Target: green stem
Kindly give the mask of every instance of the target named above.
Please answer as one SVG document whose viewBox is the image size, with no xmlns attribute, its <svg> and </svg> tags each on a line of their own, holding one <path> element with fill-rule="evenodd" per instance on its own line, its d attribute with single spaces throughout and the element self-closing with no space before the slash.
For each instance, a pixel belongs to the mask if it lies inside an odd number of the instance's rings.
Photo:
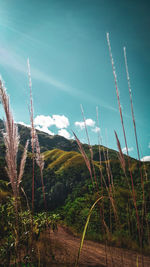
<svg viewBox="0 0 150 267">
<path fill-rule="evenodd" d="M 81 240 L 79 249 L 77 259 L 75 265 L 75 267 L 78 267 L 78 265 L 80 254 L 82 249 L 85 236 L 89 221 L 93 210 L 96 204 L 102 199 L 103 199 L 103 195 L 102 197 L 98 198 L 94 203 L 91 208 L 88 215 L 84 229 Z"/>
</svg>

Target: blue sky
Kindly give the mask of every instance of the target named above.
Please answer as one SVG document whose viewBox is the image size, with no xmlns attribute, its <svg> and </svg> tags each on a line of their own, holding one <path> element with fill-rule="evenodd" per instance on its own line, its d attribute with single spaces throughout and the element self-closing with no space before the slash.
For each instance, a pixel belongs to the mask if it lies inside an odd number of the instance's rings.
<svg viewBox="0 0 150 267">
<path fill-rule="evenodd" d="M 0 0 L 0 71 L 10 97 L 11 104 L 16 122 L 22 122 L 29 125 L 29 114 L 28 110 L 29 98 L 29 93 L 27 73 L 27 57 L 30 61 L 33 90 L 34 111 L 35 123 L 38 128 L 53 134 L 59 134 L 72 138 L 72 129 L 83 142 L 87 142 L 83 125 L 80 104 L 83 105 L 91 143 L 97 144 L 96 105 L 99 110 L 99 121 L 103 144 L 117 150 L 114 129 L 118 134 L 123 149 L 125 147 L 118 108 L 116 93 L 106 36 L 109 31 L 113 56 L 115 64 L 121 103 L 123 110 L 124 120 L 130 156 L 137 158 L 133 126 L 132 122 L 128 88 L 123 55 L 123 46 L 126 46 L 129 71 L 138 136 L 141 152 L 141 157 L 150 155 L 150 126 L 149 122 L 150 78 L 149 72 L 150 66 L 150 35 L 149 31 L 150 23 L 149 13 L 150 9 L 149 1 L 129 0 L 124 1 L 114 0 L 42 0 L 28 0 L 24 1 L 14 0 Z M 0 107 L 0 117 L 3 117 L 2 107 Z"/>
</svg>

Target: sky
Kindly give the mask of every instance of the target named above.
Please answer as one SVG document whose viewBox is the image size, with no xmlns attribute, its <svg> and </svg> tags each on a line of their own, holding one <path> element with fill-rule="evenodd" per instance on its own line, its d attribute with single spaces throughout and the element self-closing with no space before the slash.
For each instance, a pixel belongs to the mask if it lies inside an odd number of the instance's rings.
<svg viewBox="0 0 150 267">
<path fill-rule="evenodd" d="M 136 125 L 141 158 L 145 157 L 150 161 L 150 125 L 149 120 L 150 88 L 150 34 L 149 30 L 150 24 L 150 0 L 119 0 L 45 0 L 41 1 L 37 0 L 0 0 L 0 73 L 7 89 L 15 121 L 26 125 L 30 125 L 29 106 L 29 88 L 27 62 L 29 57 L 31 72 L 35 124 L 36 128 L 51 134 L 58 134 L 69 138 L 73 138 L 72 130 L 83 143 L 87 143 L 81 105 L 83 109 L 91 144 L 98 144 L 98 132 L 102 138 L 101 144 L 117 150 L 114 130 L 117 132 L 123 152 L 126 153 L 125 145 L 119 112 L 116 92 L 106 35 L 108 32 L 114 61 L 127 140 L 130 156 L 137 158 L 137 153 L 131 113 L 130 100 L 124 60 L 123 47 L 126 47 L 128 65 Z M 0 118 L 4 117 L 2 106 L 0 106 Z M 96 108 L 98 110 L 98 124 Z"/>
</svg>

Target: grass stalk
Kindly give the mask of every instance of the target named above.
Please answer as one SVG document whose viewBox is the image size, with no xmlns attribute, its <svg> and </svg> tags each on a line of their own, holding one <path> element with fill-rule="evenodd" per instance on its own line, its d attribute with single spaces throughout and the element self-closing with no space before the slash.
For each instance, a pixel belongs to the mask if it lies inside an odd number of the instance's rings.
<svg viewBox="0 0 150 267">
<path fill-rule="evenodd" d="M 29 58 L 27 59 L 28 75 L 29 82 L 30 98 L 30 114 L 31 130 L 31 139 L 32 155 L 32 216 L 34 213 L 34 176 L 35 160 L 35 131 L 34 124 L 33 107 L 32 90 L 32 83 L 31 76 L 30 65 Z"/>
<path fill-rule="evenodd" d="M 18 128 L 14 121 L 12 113 L 10 109 L 9 97 L 7 94 L 6 90 L 3 85 L 1 79 L 0 82 L 0 95 L 4 110 L 6 118 L 5 122 L 5 133 L 3 133 L 4 141 L 6 148 L 6 160 L 7 166 L 6 168 L 8 176 L 9 177 L 13 192 L 15 198 L 16 200 L 18 196 L 18 192 L 17 188 L 18 186 L 17 175 L 17 157 L 19 142 Z"/>
<path fill-rule="evenodd" d="M 99 167 L 100 171 L 100 177 L 101 191 L 101 195 L 103 198 L 103 189 L 104 191 L 103 186 L 103 178 L 104 180 L 102 170 L 101 165 L 102 167 L 101 153 L 101 149 L 100 144 L 102 143 L 101 141 L 102 139 L 100 133 L 99 117 L 98 114 L 98 107 L 96 107 L 96 114 L 97 122 L 97 126 L 99 130 L 97 133 L 98 143 L 99 159 L 100 169 Z M 102 221 L 104 222 L 104 203 L 102 199 Z M 104 227 L 105 225 L 103 222 Z"/>
<path fill-rule="evenodd" d="M 87 217 L 86 223 L 84 227 L 84 230 L 83 231 L 81 240 L 79 249 L 77 259 L 75 265 L 75 267 L 78 267 L 79 259 L 82 249 L 85 237 L 86 232 L 89 222 L 92 212 L 96 204 L 101 200 L 102 200 L 103 197 L 102 196 L 98 198 L 94 203 L 91 208 Z"/>
<path fill-rule="evenodd" d="M 122 112 L 122 108 L 121 107 L 119 93 L 117 81 L 117 77 L 115 69 L 114 62 L 112 54 L 110 42 L 109 37 L 109 33 L 107 33 L 107 40 L 109 51 L 110 58 L 111 60 L 112 68 L 115 84 L 116 91 L 118 102 L 119 110 L 121 121 L 123 132 L 125 144 L 127 154 L 128 158 L 128 163 L 130 174 L 131 181 L 132 185 L 132 189 L 133 201 L 136 213 L 137 223 L 138 229 L 139 239 L 140 245 L 141 243 L 141 230 L 139 216 L 136 201 L 135 191 L 134 186 L 132 174 L 130 163 L 129 155 L 128 150 L 128 148 L 126 136 L 124 124 Z"/>
<path fill-rule="evenodd" d="M 142 218 L 141 233 L 143 236 L 143 222 L 144 212 L 145 200 L 144 186 L 143 177 L 141 166 L 141 164 L 139 148 L 137 133 L 135 118 L 133 106 L 132 95 L 130 79 L 128 68 L 127 58 L 126 51 L 126 47 L 123 48 L 124 54 L 125 65 L 127 78 L 129 92 L 130 100 L 131 110 L 132 118 L 134 129 L 135 138 L 136 142 L 137 154 L 138 154 L 139 166 L 141 179 L 141 183 L 143 195 L 142 208 Z"/>
<path fill-rule="evenodd" d="M 27 153 L 29 141 L 27 139 L 26 143 L 22 157 L 20 165 L 20 170 L 18 178 L 18 182 L 17 187 L 19 191 L 19 186 L 22 180 L 23 175 L 26 161 L 27 155 Z"/>
<path fill-rule="evenodd" d="M 87 128 L 86 121 L 84 114 L 83 106 L 81 104 L 81 111 L 84 123 L 84 125 L 85 129 L 88 142 L 89 150 L 91 159 L 91 163 L 93 172 L 94 180 L 95 180 L 96 188 L 97 192 L 99 192 L 99 188 L 96 175 L 95 170 L 95 168 L 93 160 L 93 153 L 92 146 L 91 146 L 89 137 Z"/>
<path fill-rule="evenodd" d="M 26 201 L 27 207 L 30 213 L 30 208 L 28 198 L 22 186 L 21 189 L 21 190 L 24 196 Z"/>
<path fill-rule="evenodd" d="M 127 60 L 126 51 L 126 47 L 123 48 L 124 52 L 124 56 L 125 64 L 127 79 L 129 92 L 130 99 L 131 109 L 132 117 L 134 128 L 135 137 L 137 150 L 138 158 L 140 162 L 140 155 L 138 142 L 137 133 L 135 119 L 133 107 L 132 95 L 131 88 L 129 73 L 128 68 Z"/>
<path fill-rule="evenodd" d="M 40 151 L 40 147 L 37 134 L 35 135 L 36 145 L 36 162 L 40 169 L 40 173 L 42 186 L 43 197 L 44 201 L 45 210 L 47 210 L 47 207 L 45 195 L 45 190 L 43 177 L 44 161 L 44 157 L 41 153 Z"/>
<path fill-rule="evenodd" d="M 119 223 L 118 218 L 117 211 L 115 206 L 115 202 L 113 196 L 110 183 L 109 184 L 109 189 L 108 187 L 105 180 L 103 175 L 102 174 L 101 169 L 100 167 L 101 177 L 102 178 L 104 183 L 107 190 L 110 201 L 111 202 L 115 217 L 117 223 L 118 221 Z M 86 164 L 89 170 L 92 182 L 93 182 L 93 176 L 90 162 L 82 146 L 82 145 L 77 137 L 75 133 L 73 133 L 74 135 L 80 150 L 82 154 Z M 89 138 L 86 124 L 86 120 L 84 114 L 83 108 L 81 105 L 81 108 L 84 124 L 86 130 L 86 134 L 87 136 L 89 148 L 91 155 L 91 163 L 92 161 L 93 170 L 95 170 L 93 159 L 93 154 L 92 147 L 91 147 Z M 98 197 L 99 195 L 99 189 L 96 176 L 96 174 L 94 171 L 96 187 L 97 188 L 93 187 L 98 190 L 97 191 Z M 110 176 L 109 169 L 107 165 L 106 158 L 105 159 L 106 167 L 108 178 L 108 180 L 110 180 Z M 109 230 L 105 222 L 104 217 L 103 218 L 103 223 L 107 233 L 108 236 L 109 234 Z M 105 158 L 105 154 L 103 150 L 104 156 Z M 104 215 L 104 210 L 103 213 Z M 98 116 L 98 114 L 96 115 Z M 98 117 L 96 118 L 98 119 Z"/>
<path fill-rule="evenodd" d="M 114 131 L 116 140 L 119 153 L 118 156 L 120 163 L 126 179 L 129 189 L 129 190 L 132 196 L 132 190 L 129 182 L 128 179 L 126 172 L 126 163 L 124 157 L 124 155 L 122 151 L 120 142 L 117 134 L 116 131 Z"/>
<path fill-rule="evenodd" d="M 105 221 L 104 212 L 104 205 L 103 196 L 104 198 L 103 191 L 104 191 L 103 184 L 103 180 L 105 180 L 103 174 L 101 166 L 102 166 L 101 151 L 100 143 L 101 145 L 102 143 L 102 138 L 100 132 L 99 116 L 98 113 L 98 107 L 96 107 L 96 111 L 97 125 L 98 129 L 99 129 L 97 133 L 98 141 L 99 156 L 100 172 L 101 191 L 102 201 L 102 208 L 100 205 L 100 212 L 102 219 L 102 225 L 103 227 L 102 232 L 107 234 L 108 237 L 109 235 L 109 230 L 107 225 Z M 108 266 L 107 253 L 107 238 L 105 241 L 105 254 L 106 262 L 106 266 Z M 103 154 L 104 152 L 104 147 L 103 149 Z"/>
<path fill-rule="evenodd" d="M 90 174 L 90 177 L 92 182 L 93 188 L 94 186 L 93 175 L 92 174 L 91 165 L 89 160 L 86 154 L 82 145 L 80 141 L 74 132 L 73 133 L 73 134 L 78 145 L 80 153 L 82 154 L 83 158 L 88 169 Z"/>
<path fill-rule="evenodd" d="M 20 137 L 19 137 L 17 124 L 14 121 L 13 115 L 11 110 L 10 107 L 9 97 L 5 88 L 0 78 L 0 99 L 2 103 L 4 110 L 6 118 L 4 122 L 5 126 L 5 132 L 3 132 L 4 141 L 6 149 L 6 163 L 7 165 L 6 170 L 9 178 L 13 193 L 14 199 L 14 203 L 16 222 L 16 255 L 19 255 L 19 252 L 17 251 L 19 242 L 19 205 L 18 201 L 19 197 L 19 189 L 23 174 L 27 155 L 28 141 L 26 143 L 20 165 L 20 171 L 18 176 L 17 169 L 17 156 L 19 144 L 19 141 Z"/>
</svg>

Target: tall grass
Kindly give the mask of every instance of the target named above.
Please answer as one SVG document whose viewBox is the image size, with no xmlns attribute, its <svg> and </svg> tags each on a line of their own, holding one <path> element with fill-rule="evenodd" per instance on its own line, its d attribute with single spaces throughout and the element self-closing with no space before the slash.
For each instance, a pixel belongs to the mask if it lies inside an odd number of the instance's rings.
<svg viewBox="0 0 150 267">
<path fill-rule="evenodd" d="M 32 156 L 32 214 L 34 214 L 34 188 L 35 164 L 35 160 L 40 169 L 40 173 L 42 186 L 43 196 L 45 208 L 45 211 L 47 208 L 45 194 L 44 184 L 43 177 L 44 161 L 44 157 L 41 153 L 40 151 L 40 147 L 37 134 L 34 125 L 34 117 L 33 106 L 32 89 L 32 85 L 31 74 L 29 58 L 27 59 L 28 75 L 29 84 L 30 96 L 30 109 L 29 107 L 30 114 L 31 132 L 31 138 Z"/>
<path fill-rule="evenodd" d="M 106 244 L 108 239 L 111 239 L 111 235 L 114 229 L 118 229 L 121 230 L 121 226 L 118 211 L 115 195 L 117 190 L 114 183 L 113 173 L 111 167 L 108 149 L 105 151 L 103 146 L 101 149 L 101 138 L 99 130 L 98 133 L 99 155 L 99 167 L 100 183 L 97 177 L 95 163 L 93 157 L 93 150 L 90 142 L 83 108 L 81 105 L 81 111 L 88 142 L 89 154 L 89 158 L 86 154 L 82 144 L 74 132 L 73 133 L 78 145 L 80 151 L 83 157 L 90 174 L 90 176 L 94 191 L 96 194 L 96 199 L 89 212 L 82 236 L 77 258 L 76 265 L 77 267 L 89 221 L 95 205 L 101 201 L 100 210 L 100 215 L 102 219 L 102 227 L 104 228 Z M 14 197 L 14 204 L 16 216 L 17 243 L 19 238 L 18 221 L 19 204 L 18 203 L 20 186 L 22 179 L 27 155 L 27 151 L 29 142 L 27 140 L 20 163 L 19 173 L 17 170 L 17 157 L 19 142 L 19 137 L 17 124 L 15 124 L 10 106 L 8 94 L 0 78 L 0 97 L 4 110 L 6 119 L 5 120 L 5 132 L 3 133 L 6 150 L 6 155 L 7 171 Z M 133 203 L 136 214 L 138 236 L 141 248 L 142 248 L 143 229 L 144 211 L 146 215 L 146 207 L 144 191 L 144 183 L 140 164 L 141 181 L 143 197 L 142 210 L 142 222 L 140 222 L 139 212 L 137 208 L 137 202 L 131 166 L 123 117 L 116 74 L 114 62 L 112 55 L 111 46 L 109 38 L 109 34 L 107 34 L 107 39 L 109 51 L 112 67 L 115 84 L 119 110 L 127 154 L 127 163 L 122 152 L 121 145 L 117 134 L 115 130 L 115 136 L 119 153 L 119 160 L 124 174 L 127 181 L 128 188 L 132 196 Z M 33 216 L 34 212 L 35 168 L 35 160 L 40 169 L 42 188 L 45 210 L 47 210 L 43 175 L 44 163 L 44 158 L 41 153 L 38 138 L 34 126 L 34 121 L 32 91 L 32 85 L 29 58 L 27 62 L 28 68 L 28 72 L 30 95 L 30 110 L 31 132 L 32 162 L 32 240 L 33 238 Z M 124 48 L 124 54 L 130 100 L 133 123 L 137 149 L 138 159 L 140 160 L 139 146 L 135 121 L 131 91 L 130 81 L 127 62 L 126 51 Z M 105 205 L 104 201 L 105 199 L 109 200 L 109 219 L 108 226 L 105 220 Z M 106 179 L 101 168 L 102 162 L 101 156 L 102 152 L 104 157 L 104 161 L 107 177 Z M 29 205 L 27 197 L 22 187 L 22 191 L 27 201 L 28 208 L 29 210 Z M 98 109 L 96 110 L 97 116 L 97 126 L 99 127 Z M 113 230 L 112 223 L 112 212 L 114 217 L 113 219 L 115 225 Z M 131 186 L 128 177 L 127 166 L 130 174 Z M 148 232 L 149 230 L 148 221 L 146 220 Z M 107 253 L 106 255 L 106 266 L 107 264 Z M 130 227 L 130 221 L 129 223 L 129 229 Z M 40 255 L 39 250 L 38 253 Z"/>
<path fill-rule="evenodd" d="M 131 110 L 132 118 L 134 129 L 135 138 L 136 142 L 137 153 L 139 162 L 140 173 L 141 179 L 141 183 L 143 195 L 142 210 L 142 218 L 141 231 L 142 236 L 143 234 L 143 223 L 144 209 L 145 206 L 145 212 L 146 210 L 144 187 L 143 175 L 141 167 L 140 155 L 139 148 L 137 133 L 135 118 L 133 106 L 132 95 L 130 79 L 129 74 L 127 60 L 126 47 L 123 48 L 124 54 L 125 65 L 127 78 L 129 92 L 130 100 Z"/>
<path fill-rule="evenodd" d="M 141 229 L 139 215 L 137 207 L 137 205 L 135 193 L 133 178 L 130 161 L 128 149 L 127 141 L 125 129 L 123 118 L 122 110 L 121 106 L 119 93 L 117 80 L 117 76 L 116 74 L 114 62 L 112 54 L 111 46 L 109 37 L 109 33 L 107 33 L 107 40 L 109 51 L 112 67 L 112 68 L 114 79 L 116 90 L 117 97 L 118 101 L 119 111 L 120 113 L 121 123 L 123 131 L 124 138 L 126 150 L 128 158 L 128 165 L 130 173 L 130 175 L 132 186 L 132 192 L 133 200 L 136 212 L 137 222 L 138 227 L 139 239 L 140 243 L 142 242 L 141 239 Z"/>
<path fill-rule="evenodd" d="M 107 174 L 109 185 L 108 187 L 104 177 L 100 166 L 101 183 L 101 188 L 102 190 L 100 194 L 100 189 L 98 185 L 94 162 L 93 159 L 93 150 L 91 145 L 90 144 L 88 133 L 87 129 L 86 122 L 84 115 L 83 107 L 81 106 L 82 115 L 83 115 L 84 124 L 88 141 L 90 154 L 90 161 L 86 154 L 82 145 L 75 133 L 73 133 L 79 147 L 79 149 L 85 161 L 86 165 L 88 168 L 90 175 L 94 191 L 96 191 L 97 195 L 96 200 L 92 206 L 89 212 L 86 222 L 83 232 L 79 249 L 77 259 L 75 265 L 75 267 L 79 266 L 78 265 L 80 254 L 82 249 L 85 236 L 89 221 L 93 210 L 96 204 L 101 200 L 102 202 L 102 208 L 100 204 L 100 214 L 102 217 L 103 227 L 105 230 L 107 236 L 106 239 L 105 246 L 106 248 L 107 246 L 107 237 L 110 237 L 110 231 L 105 221 L 104 214 L 104 206 L 103 199 L 107 197 L 110 201 L 110 206 L 112 206 L 117 226 L 119 221 L 114 198 L 113 199 L 112 185 L 110 181 L 110 179 L 112 182 L 113 178 L 109 179 L 112 175 L 110 167 L 110 164 L 107 163 L 107 161 L 104 149 L 103 150 L 106 166 Z M 108 193 L 108 197 L 104 196 L 103 193 L 103 182 Z M 101 157 L 100 144 L 99 146 L 99 154 L 100 164 L 101 166 Z M 106 267 L 107 265 L 107 251 L 106 253 Z M 100 142 L 100 136 L 98 133 L 98 139 Z M 98 113 L 97 115 L 97 122 L 98 120 Z M 110 253 L 111 254 L 111 258 L 112 258 L 112 254 Z"/>
<path fill-rule="evenodd" d="M 30 92 L 30 108 L 31 130 L 31 143 L 33 155 L 32 160 L 33 160 L 32 193 L 32 215 L 30 219 L 31 214 L 27 196 L 21 184 L 25 166 L 29 142 L 27 139 L 22 156 L 20 162 L 20 167 L 17 166 L 17 159 L 20 137 L 18 133 L 18 127 L 14 120 L 12 112 L 10 106 L 9 97 L 3 83 L 0 78 L 0 100 L 3 106 L 5 114 L 5 130 L 3 133 L 4 141 L 6 149 L 6 168 L 12 189 L 13 195 L 13 202 L 14 206 L 13 211 L 16 219 L 15 226 L 9 221 L 10 215 L 8 215 L 8 229 L 7 227 L 8 234 L 2 242 L 4 242 L 3 250 L 8 249 L 8 253 L 6 250 L 6 255 L 9 255 L 8 260 L 4 259 L 4 263 L 7 262 L 8 267 L 12 256 L 16 257 L 11 260 L 19 265 L 23 258 L 21 254 L 23 250 L 26 250 L 27 257 L 31 257 L 31 259 L 36 257 L 35 253 L 37 247 L 35 243 L 35 239 L 37 242 L 41 231 L 45 231 L 50 228 L 55 229 L 56 225 L 55 218 L 51 217 L 44 213 L 40 216 L 33 217 L 34 207 L 34 162 L 35 160 L 40 169 L 43 194 L 45 209 L 46 211 L 46 203 L 43 176 L 44 160 L 43 156 L 40 151 L 40 147 L 37 135 L 34 128 L 33 117 L 33 107 L 31 85 L 31 78 L 29 60 L 28 62 L 28 69 Z M 25 197 L 27 204 L 28 211 L 23 211 L 21 206 L 20 189 Z M 11 220 L 15 217 L 11 213 Z M 14 253 L 13 247 L 15 247 L 15 251 Z M 11 239 L 12 244 L 9 244 Z M 35 152 L 35 147 L 36 149 L 36 155 Z M 8 202 L 8 207 L 10 204 Z M 7 212 L 10 214 L 10 211 Z"/>
<path fill-rule="evenodd" d="M 95 171 L 95 168 L 93 158 L 93 152 L 92 147 L 90 143 L 90 139 L 88 133 L 87 127 L 86 124 L 86 120 L 84 114 L 83 106 L 81 104 L 81 111 L 83 119 L 85 130 L 88 142 L 88 143 L 90 154 L 91 167 L 92 167 L 91 171 L 93 172 L 93 175 L 95 183 L 96 187 L 95 185 L 95 191 L 96 189 L 98 193 L 99 191 L 99 187 Z"/>
<path fill-rule="evenodd" d="M 33 107 L 32 90 L 32 83 L 31 76 L 30 65 L 29 58 L 27 59 L 28 75 L 29 82 L 30 98 L 30 109 L 29 107 L 30 115 L 31 131 L 31 139 L 32 155 L 32 216 L 34 213 L 34 177 L 35 173 L 34 175 L 35 165 L 35 135 L 34 120 Z"/>
<path fill-rule="evenodd" d="M 19 137 L 17 124 L 15 124 L 11 109 L 10 108 L 9 97 L 5 88 L 1 80 L 0 81 L 0 96 L 1 100 L 4 110 L 6 118 L 4 122 L 5 124 L 5 132 L 3 132 L 5 147 L 6 145 L 6 162 L 7 166 L 6 168 L 8 176 L 9 177 L 14 196 L 16 204 L 16 212 L 17 210 L 17 199 L 19 196 L 19 187 L 22 180 L 22 178 L 26 161 L 28 145 L 28 140 L 27 140 L 22 157 L 20 165 L 20 170 L 18 174 L 17 171 L 17 157 L 19 142 L 20 137 Z"/>
<path fill-rule="evenodd" d="M 0 97 L 3 107 L 5 114 L 5 120 L 4 122 L 5 126 L 5 130 L 3 133 L 4 141 L 6 149 L 6 162 L 7 166 L 6 168 L 12 189 L 14 198 L 14 202 L 16 221 L 16 248 L 17 248 L 19 241 L 19 221 L 18 223 L 19 217 L 19 191 L 24 171 L 24 169 L 26 161 L 28 145 L 28 140 L 26 143 L 22 157 L 20 165 L 19 173 L 18 174 L 17 167 L 17 158 L 19 142 L 19 137 L 17 124 L 15 124 L 10 105 L 9 97 L 1 79 L 0 80 Z"/>
<path fill-rule="evenodd" d="M 135 210 L 136 217 L 137 233 L 141 253 L 142 253 L 143 241 L 143 232 L 144 210 L 146 215 L 145 222 L 146 220 L 147 231 L 149 234 L 149 224 L 147 218 L 146 206 L 144 190 L 144 183 L 142 171 L 142 165 L 140 161 L 140 156 L 138 140 L 135 119 L 133 108 L 133 103 L 132 98 L 130 81 L 127 62 L 126 50 L 124 47 L 124 53 L 125 65 L 127 77 L 131 108 L 132 119 L 133 123 L 136 144 L 138 157 L 139 170 L 141 178 L 141 183 L 143 199 L 142 204 L 142 215 L 140 218 L 139 213 L 141 214 L 137 207 L 137 202 L 132 170 L 127 141 L 125 128 L 119 92 L 116 72 L 110 42 L 109 35 L 107 32 L 107 40 L 112 68 L 114 78 L 120 116 L 123 133 L 127 155 L 126 160 L 121 148 L 120 141 L 115 130 L 115 136 L 119 153 L 118 154 L 119 160 L 126 180 L 130 195 L 132 196 L 133 205 Z M 122 230 L 118 215 L 117 206 L 115 202 L 116 198 L 117 189 L 115 187 L 113 174 L 111 168 L 108 151 L 108 149 L 106 154 L 103 147 L 102 149 L 104 157 L 105 165 L 108 181 L 107 183 L 105 179 L 101 167 L 102 163 L 101 156 L 101 145 L 100 147 L 101 139 L 100 132 L 98 132 L 99 155 L 100 171 L 100 179 L 101 183 L 100 192 L 98 192 L 99 188 L 100 187 L 96 187 L 99 197 L 93 205 L 90 210 L 85 226 L 81 240 L 80 246 L 77 258 L 76 266 L 77 266 L 82 248 L 86 230 L 88 225 L 89 221 L 93 208 L 100 198 L 102 203 L 102 219 L 103 223 L 108 231 L 110 231 L 105 223 L 104 212 L 105 210 L 103 201 L 106 196 L 104 194 L 105 189 L 106 189 L 113 211 L 116 223 L 116 225 L 120 231 Z M 86 124 L 84 113 L 82 105 L 81 110 L 83 118 L 86 134 L 89 146 L 90 160 L 87 156 L 80 141 L 74 133 L 74 135 L 78 145 L 81 153 L 84 159 L 89 171 L 93 186 L 97 182 L 97 178 L 95 177 L 93 156 L 92 145 L 91 147 Z M 129 207 L 132 204 L 129 204 L 129 198 L 127 202 L 128 210 L 128 216 L 131 216 L 131 211 Z M 98 108 L 96 109 L 97 117 L 97 125 L 99 128 Z M 131 235 L 130 221 L 128 221 L 129 231 Z M 110 210 L 110 229 L 111 227 L 111 208 Z M 131 185 L 128 177 L 128 171 L 130 175 Z M 144 266 L 143 255 L 142 257 L 142 266 Z M 124 265 L 123 258 L 122 256 L 122 265 Z M 138 259 L 137 261 L 137 267 L 138 265 Z"/>
<path fill-rule="evenodd" d="M 86 224 L 85 224 L 81 240 L 80 245 L 78 252 L 77 261 L 76 259 L 75 267 L 78 267 L 79 259 L 80 255 L 83 245 L 85 237 L 85 236 L 89 222 L 92 212 L 95 206 L 99 201 L 103 199 L 103 197 L 99 197 L 94 203 L 90 209 L 89 213 L 87 217 Z"/>
<path fill-rule="evenodd" d="M 44 157 L 41 153 L 40 151 L 40 147 L 37 134 L 35 135 L 36 145 L 36 162 L 40 169 L 40 173 L 42 186 L 43 195 L 45 210 L 47 210 L 47 207 L 45 195 L 45 190 L 43 177 L 44 161 Z"/>
</svg>

